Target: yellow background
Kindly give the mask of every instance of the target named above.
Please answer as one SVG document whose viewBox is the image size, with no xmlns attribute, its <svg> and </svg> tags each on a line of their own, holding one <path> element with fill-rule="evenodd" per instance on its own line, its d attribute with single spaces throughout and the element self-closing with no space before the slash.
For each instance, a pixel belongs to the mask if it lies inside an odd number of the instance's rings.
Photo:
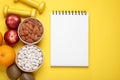
<svg viewBox="0 0 120 80">
<path fill-rule="evenodd" d="M 41 20 L 43 24 L 45 29 L 45 33 L 44 37 L 40 43 L 37 45 L 43 50 L 44 54 L 44 62 L 42 66 L 39 70 L 35 72 L 35 76 L 36 80 L 120 80 L 120 0 L 44 0 L 46 3 L 46 8 L 43 14 L 41 16 L 38 12 L 36 17 L 40 20 Z M 89 20 L 89 66 L 88 68 L 78 67 L 50 67 L 50 12 L 53 10 L 86 10 L 89 14 L 90 15 Z M 11 8 L 27 10 L 31 10 L 31 8 L 21 3 L 14 3 L 13 0 L 0 0 L 0 33 L 1 31 L 3 35 L 7 29 L 6 25 L 5 24 L 5 19 L 3 15 L 3 6 L 6 4 L 10 6 Z M 6 74 L 6 72 L 5 68 L 0 68 L 0 80 L 9 80 Z M 17 52 L 19 48 L 23 46 L 23 42 L 22 44 L 20 40 L 19 42 L 14 48 L 16 52 Z M 36 1 L 41 2 L 41 0 L 33 0 Z"/>
</svg>

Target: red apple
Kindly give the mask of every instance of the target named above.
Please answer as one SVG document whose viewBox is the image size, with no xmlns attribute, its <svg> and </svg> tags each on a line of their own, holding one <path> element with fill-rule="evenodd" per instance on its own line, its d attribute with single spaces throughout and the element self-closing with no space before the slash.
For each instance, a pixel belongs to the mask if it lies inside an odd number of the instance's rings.
<svg viewBox="0 0 120 80">
<path fill-rule="evenodd" d="M 6 24 L 9 29 L 17 29 L 19 24 L 20 24 L 21 20 L 21 18 L 17 15 L 13 14 L 9 14 L 8 16 L 7 14 L 6 20 Z"/>
<path fill-rule="evenodd" d="M 4 39 L 7 44 L 12 46 L 18 42 L 19 40 L 18 34 L 16 30 L 9 30 L 5 33 L 4 38 Z"/>
</svg>

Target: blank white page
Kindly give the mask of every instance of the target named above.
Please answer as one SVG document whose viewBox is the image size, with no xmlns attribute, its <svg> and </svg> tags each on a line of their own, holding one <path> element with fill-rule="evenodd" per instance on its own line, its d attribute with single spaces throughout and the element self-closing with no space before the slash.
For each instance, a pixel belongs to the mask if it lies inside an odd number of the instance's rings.
<svg viewBox="0 0 120 80">
<path fill-rule="evenodd" d="M 75 12 L 72 16 L 72 14 L 68 14 L 68 12 L 65 16 L 65 14 L 52 14 L 51 12 L 51 18 L 50 22 L 51 20 L 50 34 L 51 32 L 50 37 L 50 65 L 53 66 L 88 66 L 88 14 L 84 15 L 80 14 L 75 15 Z"/>
</svg>

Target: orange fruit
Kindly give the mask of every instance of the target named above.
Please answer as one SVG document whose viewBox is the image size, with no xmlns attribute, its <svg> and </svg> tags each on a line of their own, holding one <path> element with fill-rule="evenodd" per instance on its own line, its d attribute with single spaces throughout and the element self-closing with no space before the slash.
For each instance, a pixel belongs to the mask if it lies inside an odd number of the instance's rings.
<svg viewBox="0 0 120 80">
<path fill-rule="evenodd" d="M 13 48 L 7 45 L 4 45 L 0 46 L 0 66 L 4 66 L 7 67 L 11 65 L 15 60 L 15 52 Z"/>
<path fill-rule="evenodd" d="M 1 31 L 0 34 L 0 45 L 2 45 L 3 39 Z"/>
</svg>

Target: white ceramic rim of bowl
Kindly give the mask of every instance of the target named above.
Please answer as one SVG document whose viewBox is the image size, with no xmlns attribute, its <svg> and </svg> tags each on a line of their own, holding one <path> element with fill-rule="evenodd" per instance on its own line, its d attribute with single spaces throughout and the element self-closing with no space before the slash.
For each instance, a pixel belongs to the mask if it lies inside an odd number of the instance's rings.
<svg viewBox="0 0 120 80">
<path fill-rule="evenodd" d="M 44 60 L 43 52 L 42 51 L 38 46 L 30 44 L 26 45 L 25 45 L 18 50 L 18 53 L 23 47 L 28 46 L 30 45 L 31 47 L 31 45 L 37 47 L 39 49 L 40 49 L 41 52 L 43 57 L 42 62 L 37 69 L 29 71 L 27 71 L 23 69 L 19 66 L 17 62 L 17 58 L 19 53 L 16 54 L 15 62 L 19 69 L 25 72 L 34 72 L 38 70 L 42 65 Z"/>
<path fill-rule="evenodd" d="M 44 26 L 41 21 L 35 18 L 29 17 L 30 18 L 25 18 L 19 25 L 17 30 L 18 36 L 22 42 L 29 45 L 30 44 L 34 44 L 32 45 L 39 43 L 42 39 L 44 35 Z M 25 41 L 20 37 L 19 32 L 20 27 L 24 22 L 24 21 L 28 19 L 34 19 L 41 23 L 41 24 L 43 28 L 43 32 L 41 37 L 35 42 L 30 43 Z"/>
</svg>

